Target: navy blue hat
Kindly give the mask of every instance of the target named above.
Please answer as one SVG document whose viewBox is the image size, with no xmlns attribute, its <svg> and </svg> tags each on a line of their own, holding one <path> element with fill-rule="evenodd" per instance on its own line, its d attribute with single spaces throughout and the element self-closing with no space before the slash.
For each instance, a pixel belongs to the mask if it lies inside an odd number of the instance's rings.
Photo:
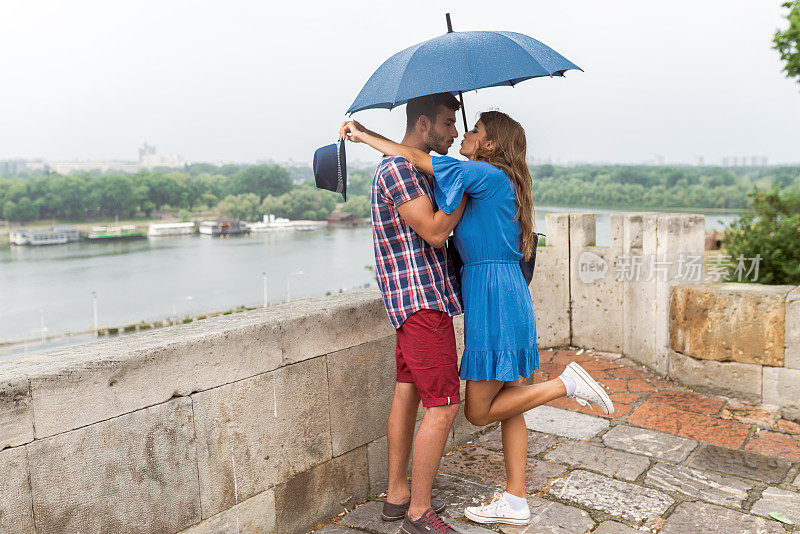
<svg viewBox="0 0 800 534">
<path fill-rule="evenodd" d="M 313 170 L 317 187 L 342 194 L 344 200 L 346 201 L 346 183 L 347 179 L 344 140 L 340 140 L 333 144 L 327 145 L 317 149 L 314 154 L 313 165 Z"/>
</svg>

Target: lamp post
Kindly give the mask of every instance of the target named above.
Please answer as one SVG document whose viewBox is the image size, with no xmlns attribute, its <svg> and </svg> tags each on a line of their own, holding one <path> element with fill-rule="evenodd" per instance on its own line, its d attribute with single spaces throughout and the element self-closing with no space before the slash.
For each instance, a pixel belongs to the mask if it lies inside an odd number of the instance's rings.
<svg viewBox="0 0 800 534">
<path fill-rule="evenodd" d="M 291 277 L 295 275 L 302 275 L 304 271 L 300 270 L 289 274 L 288 278 L 287 279 L 287 288 L 286 292 L 287 294 L 287 301 L 288 303 L 291 299 L 291 294 L 290 289 Z"/>
<path fill-rule="evenodd" d="M 47 329 L 45 326 L 44 314 L 44 310 L 40 308 L 40 323 L 41 339 L 41 343 L 44 344 L 46 340 L 46 333 Z"/>
<path fill-rule="evenodd" d="M 263 282 L 263 295 L 264 301 L 263 306 L 265 309 L 268 305 L 267 281 L 267 277 L 266 272 L 262 272 Z"/>
<path fill-rule="evenodd" d="M 189 301 L 193 299 L 193 297 L 191 296 L 186 296 L 184 297 L 176 297 L 173 302 L 172 315 L 174 323 L 175 322 L 177 322 L 177 313 L 175 301 L 180 300 L 185 300 Z"/>
<path fill-rule="evenodd" d="M 97 299 L 97 295 L 95 291 L 92 291 L 93 311 L 93 325 L 95 336 L 98 336 L 98 316 Z"/>
</svg>

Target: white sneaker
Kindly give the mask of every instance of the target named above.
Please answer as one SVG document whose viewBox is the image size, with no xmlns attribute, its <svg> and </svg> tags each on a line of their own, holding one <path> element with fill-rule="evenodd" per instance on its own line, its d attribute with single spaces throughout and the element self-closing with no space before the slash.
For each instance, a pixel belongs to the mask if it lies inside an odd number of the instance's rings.
<svg viewBox="0 0 800 534">
<path fill-rule="evenodd" d="M 482 506 L 474 507 L 467 507 L 464 512 L 465 517 L 476 523 L 486 524 L 501 523 L 515 525 L 527 525 L 530 520 L 530 511 L 527 506 L 521 510 L 514 510 L 505 498 L 503 494 L 496 494 L 490 503 Z"/>
<path fill-rule="evenodd" d="M 615 410 L 612 402 L 601 386 L 577 363 L 571 362 L 566 368 L 562 374 L 568 376 L 573 379 L 576 385 L 574 393 L 571 397 L 575 399 L 579 404 L 586 406 L 589 402 L 598 405 L 607 414 L 612 414 Z"/>
</svg>

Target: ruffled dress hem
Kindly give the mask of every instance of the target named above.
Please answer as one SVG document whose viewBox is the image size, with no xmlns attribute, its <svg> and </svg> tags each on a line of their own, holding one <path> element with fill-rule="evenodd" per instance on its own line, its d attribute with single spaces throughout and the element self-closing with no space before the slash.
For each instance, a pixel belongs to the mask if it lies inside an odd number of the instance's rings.
<svg viewBox="0 0 800 534">
<path fill-rule="evenodd" d="M 461 361 L 460 374 L 461 380 L 472 380 L 477 381 L 492 380 L 511 381 L 529 377 L 539 366 L 539 360 L 538 347 L 515 349 L 468 349 L 464 351 Z"/>
</svg>

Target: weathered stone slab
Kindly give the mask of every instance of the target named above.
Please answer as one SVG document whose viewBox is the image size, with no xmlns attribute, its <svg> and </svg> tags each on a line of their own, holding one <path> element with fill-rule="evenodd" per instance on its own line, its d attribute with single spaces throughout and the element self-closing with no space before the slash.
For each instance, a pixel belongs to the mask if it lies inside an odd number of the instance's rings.
<svg viewBox="0 0 800 534">
<path fill-rule="evenodd" d="M 28 470 L 25 447 L 17 447 L 0 452 L 0 502 L 0 533 L 31 534 L 35 533 L 30 487 L 28 477 Z"/>
<path fill-rule="evenodd" d="M 780 458 L 770 457 L 747 451 L 730 449 L 711 445 L 704 445 L 688 460 L 688 465 L 705 470 L 711 470 L 764 482 L 773 483 L 781 482 L 791 467 L 791 462 Z"/>
<path fill-rule="evenodd" d="M 583 534 L 590 531 L 594 524 L 588 513 L 580 509 L 534 496 L 526 498 L 532 515 L 529 525 L 522 526 L 500 525 L 500 531 L 506 534 Z"/>
<path fill-rule="evenodd" d="M 661 530 L 661 534 L 712 534 L 727 533 L 770 534 L 784 534 L 785 530 L 776 521 L 768 521 L 762 518 L 745 514 L 715 505 L 698 502 L 687 502 L 680 504 L 669 517 Z"/>
<path fill-rule="evenodd" d="M 372 287 L 329 297 L 299 301 L 131 335 L 44 353 L 42 362 L 29 373 L 36 424 L 36 437 L 41 438 L 80 427 L 163 402 L 177 395 L 184 396 L 270 371 L 280 366 L 305 360 L 387 336 L 393 333 L 378 291 Z"/>
<path fill-rule="evenodd" d="M 793 483 L 794 486 L 800 487 L 800 474 L 798 474 Z"/>
<path fill-rule="evenodd" d="M 367 447 L 368 466 L 370 494 L 379 495 L 388 489 L 388 441 L 386 435 L 366 445 Z"/>
<path fill-rule="evenodd" d="M 502 453 L 472 446 L 474 447 L 465 447 L 458 452 L 444 458 L 440 465 L 440 471 L 471 477 L 476 477 L 488 482 L 501 481 L 505 480 L 505 461 Z M 547 485 L 549 479 L 559 476 L 567 470 L 562 465 L 535 459 L 528 459 L 526 471 L 526 489 L 530 492 L 535 492 Z"/>
<path fill-rule="evenodd" d="M 460 534 L 492 534 L 496 532 L 476 525 L 465 518 L 463 519 L 455 519 L 449 516 L 441 515 L 442 519 L 449 525 L 455 529 Z M 456 512 L 460 517 L 460 513 Z"/>
<path fill-rule="evenodd" d="M 784 418 L 795 419 L 800 419 L 800 369 L 790 369 L 764 366 L 763 371 L 763 388 L 762 392 L 763 402 L 779 405 L 782 409 L 782 414 Z"/>
<path fill-rule="evenodd" d="M 539 432 L 529 431 L 528 432 L 528 442 L 527 455 L 532 458 L 560 442 L 557 437 Z M 502 435 L 501 430 L 499 427 L 474 440 L 474 444 L 491 450 L 502 451 Z"/>
<path fill-rule="evenodd" d="M 503 490 L 503 486 L 493 483 L 487 483 L 445 473 L 438 473 L 434 481 L 432 495 L 446 503 L 448 513 L 464 509 L 465 507 L 482 505 L 490 500 L 494 494 Z"/>
<path fill-rule="evenodd" d="M 740 283 L 677 285 L 673 289 L 670 305 L 670 349 L 698 359 L 726 361 L 783 367 L 784 358 L 786 296 L 794 286 L 775 286 Z M 752 321 L 753 317 L 758 317 L 759 321 Z"/>
<path fill-rule="evenodd" d="M 615 521 L 604 521 L 594 532 L 593 534 L 641 534 L 641 531 Z"/>
<path fill-rule="evenodd" d="M 329 460 L 331 456 L 327 379 L 324 358 L 316 358 L 251 378 L 193 395 L 196 428 L 197 432 L 200 487 L 204 517 L 208 517 L 234 505 L 237 486 L 239 500 L 247 499 L 313 466 Z"/>
<path fill-rule="evenodd" d="M 800 369 L 800 287 L 797 287 L 788 294 L 786 298 L 786 324 L 785 347 L 785 367 L 793 369 Z"/>
<path fill-rule="evenodd" d="M 625 425 L 617 425 L 601 437 L 605 444 L 611 447 L 629 452 L 653 457 L 674 462 L 680 462 L 686 459 L 691 452 L 697 445 L 696 441 L 665 433 L 652 430 L 633 427 Z"/>
<path fill-rule="evenodd" d="M 299 534 L 307 532 L 311 527 L 336 515 L 341 512 L 354 508 L 356 504 L 364 501 L 368 494 L 368 480 L 366 447 L 361 447 L 308 470 L 304 471 L 275 488 L 277 523 L 280 533 Z"/>
<path fill-rule="evenodd" d="M 228 534 L 237 532 L 259 534 L 275 534 L 277 530 L 275 515 L 275 502 L 273 490 L 267 490 L 211 517 L 184 531 L 180 534 Z"/>
<path fill-rule="evenodd" d="M 589 439 L 609 427 L 609 422 L 601 418 L 547 406 L 540 406 L 524 413 L 527 429 L 575 439 Z"/>
<path fill-rule="evenodd" d="M 60 534 L 65 532 L 168 533 L 179 531 L 200 521 L 200 503 L 196 468 L 197 458 L 190 398 L 179 398 L 159 405 L 73 431 L 33 442 L 28 448 L 34 512 L 37 532 Z"/>
<path fill-rule="evenodd" d="M 644 483 L 658 489 L 678 492 L 693 498 L 699 499 L 717 504 L 735 507 L 741 507 L 742 502 L 747 498 L 749 490 L 753 488 L 753 484 L 733 477 L 671 464 L 659 463 L 648 471 Z"/>
<path fill-rule="evenodd" d="M 613 479 L 582 470 L 575 470 L 566 477 L 555 481 L 548 493 L 557 498 L 571 501 L 587 508 L 604 512 L 616 517 L 638 522 L 651 522 L 665 512 L 675 502 L 671 497 L 658 491 Z"/>
<path fill-rule="evenodd" d="M 383 507 L 383 501 L 373 501 L 360 505 L 337 521 L 337 523 L 350 527 L 380 534 L 397 534 L 401 522 L 388 522 L 383 520 L 380 515 Z"/>
<path fill-rule="evenodd" d="M 762 516 L 767 517 L 769 513 L 776 513 L 790 520 L 796 525 L 800 525 L 800 493 L 784 490 L 779 488 L 769 487 L 762 493 L 762 497 L 752 506 L 751 513 Z"/>
<path fill-rule="evenodd" d="M 761 402 L 762 386 L 762 365 L 733 362 L 721 362 L 696 359 L 666 348 L 669 364 L 669 375 L 685 385 L 695 387 L 702 390 Z"/>
<path fill-rule="evenodd" d="M 376 439 L 386 434 L 386 427 L 395 387 L 395 336 L 394 335 L 327 355 L 327 362 L 332 444 L 333 455 L 337 456 Z"/>
<path fill-rule="evenodd" d="M 31 400 L 29 392 L 29 385 L 27 377 L 23 376 L 18 378 L 4 379 L 0 378 L 0 450 L 7 447 L 13 447 L 27 443 L 34 439 L 33 413 Z"/>
<path fill-rule="evenodd" d="M 597 471 L 607 476 L 630 481 L 634 480 L 649 467 L 650 463 L 649 459 L 645 457 L 620 451 L 589 442 L 564 441 L 554 450 L 547 454 L 545 458 L 550 461 L 564 463 L 576 467 Z"/>
<path fill-rule="evenodd" d="M 545 215 L 546 230 L 538 230 L 547 234 L 546 245 L 537 248 L 536 272 L 529 287 L 537 319 L 537 328 L 538 346 L 543 347 L 565 346 L 570 344 L 569 296 L 569 213 Z"/>
</svg>

